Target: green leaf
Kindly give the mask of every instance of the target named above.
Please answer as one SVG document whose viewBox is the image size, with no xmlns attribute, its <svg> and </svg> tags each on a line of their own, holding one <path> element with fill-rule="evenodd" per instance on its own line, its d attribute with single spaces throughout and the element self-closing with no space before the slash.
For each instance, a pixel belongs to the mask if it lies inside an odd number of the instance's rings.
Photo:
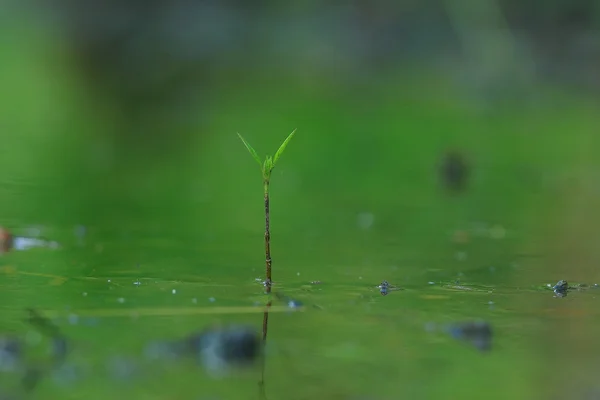
<svg viewBox="0 0 600 400">
<path fill-rule="evenodd" d="M 246 147 L 249 152 L 261 167 L 262 167 L 262 162 L 260 158 L 257 153 L 247 141 L 238 133 L 237 134 Z"/>
<path fill-rule="evenodd" d="M 273 158 L 272 160 L 271 156 L 266 156 L 264 161 L 263 168 L 263 173 L 267 179 L 268 177 L 269 179 L 272 170 L 274 167 Z"/>
<path fill-rule="evenodd" d="M 291 140 L 295 133 L 297 129 L 294 129 L 281 145 L 275 154 L 274 158 L 273 159 L 273 168 L 284 151 L 290 140 Z"/>
</svg>

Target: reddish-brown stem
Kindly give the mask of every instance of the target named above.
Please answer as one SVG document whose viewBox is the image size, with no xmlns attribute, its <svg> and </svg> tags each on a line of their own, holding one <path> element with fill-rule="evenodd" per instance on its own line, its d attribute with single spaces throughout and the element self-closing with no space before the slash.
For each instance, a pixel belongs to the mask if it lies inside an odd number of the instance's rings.
<svg viewBox="0 0 600 400">
<path fill-rule="evenodd" d="M 264 195 L 265 217 L 265 251 L 266 273 L 265 286 L 267 295 L 271 293 L 272 279 L 272 263 L 270 251 L 270 215 L 269 192 L 269 181 L 267 177 L 264 182 Z M 263 315 L 262 336 L 263 343 L 262 368 L 262 376 L 259 385 L 262 397 L 266 399 L 265 386 L 265 366 L 266 362 L 264 353 L 267 340 L 268 324 L 268 315 L 271 304 L 272 304 L 270 299 L 267 304 Z"/>
<path fill-rule="evenodd" d="M 268 185 L 268 181 L 265 184 L 265 193 L 264 197 L 265 211 L 265 246 L 266 268 L 266 278 L 265 282 L 266 292 L 269 293 L 271 292 L 272 278 L 272 263 L 270 249 L 270 218 Z"/>
<path fill-rule="evenodd" d="M 265 379 L 265 369 L 266 365 L 265 354 L 265 349 L 267 340 L 268 324 L 269 309 L 271 306 L 272 302 L 268 301 L 263 315 L 262 334 L 263 345 L 262 348 L 262 368 L 261 379 L 259 383 L 260 393 L 262 398 L 266 400 Z"/>
</svg>

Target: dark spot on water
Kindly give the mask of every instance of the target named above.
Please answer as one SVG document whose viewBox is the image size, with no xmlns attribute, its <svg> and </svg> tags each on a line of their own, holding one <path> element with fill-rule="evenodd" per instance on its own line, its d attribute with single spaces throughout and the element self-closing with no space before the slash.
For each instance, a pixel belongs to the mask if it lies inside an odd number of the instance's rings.
<svg viewBox="0 0 600 400">
<path fill-rule="evenodd" d="M 22 351 L 21 347 L 21 343 L 15 338 L 5 337 L 0 337 L 0 371 L 11 371 L 15 369 L 20 359 Z"/>
<path fill-rule="evenodd" d="M 193 357 L 210 372 L 222 372 L 230 367 L 247 366 L 257 360 L 262 348 L 262 343 L 257 331 L 251 328 L 242 326 L 233 326 L 222 328 L 214 328 L 192 334 L 181 340 L 172 341 L 152 342 L 146 347 L 145 352 L 147 358 L 155 361 L 187 357 Z"/>
<path fill-rule="evenodd" d="M 452 193 L 458 193 L 464 191 L 466 188 L 470 172 L 469 166 L 463 154 L 457 151 L 450 151 L 445 153 L 441 161 L 439 169 L 440 178 L 444 186 Z"/>
<path fill-rule="evenodd" d="M 261 349 L 261 342 L 258 334 L 255 330 L 245 327 L 232 327 L 227 329 L 218 329 L 206 331 L 198 335 L 194 335 L 189 338 L 188 342 L 202 358 L 211 357 L 216 357 L 225 364 L 235 364 L 244 365 L 249 364 L 255 361 L 260 353 Z"/>
<path fill-rule="evenodd" d="M 448 327 L 448 333 L 454 338 L 467 342 L 479 350 L 485 352 L 491 350 L 492 334 L 492 329 L 489 323 L 482 321 L 471 321 L 467 322 L 463 322 L 454 324 Z"/>
</svg>

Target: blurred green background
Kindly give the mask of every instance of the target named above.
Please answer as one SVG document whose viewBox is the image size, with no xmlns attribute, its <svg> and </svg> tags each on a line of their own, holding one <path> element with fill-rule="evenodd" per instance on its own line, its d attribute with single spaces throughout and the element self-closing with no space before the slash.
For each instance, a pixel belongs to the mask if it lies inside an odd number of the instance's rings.
<svg viewBox="0 0 600 400">
<path fill-rule="evenodd" d="M 72 357 L 93 366 L 104 361 L 107 346 L 119 354 L 160 336 L 179 336 L 217 321 L 260 323 L 262 315 L 181 314 L 176 311 L 213 296 L 220 307 L 248 306 L 265 300 L 256 278 L 263 278 L 263 215 L 261 173 L 236 136 L 239 131 L 261 155 L 272 154 L 292 129 L 299 129 L 274 171 L 270 196 L 274 287 L 324 308 L 299 315 L 274 314 L 270 332 L 275 348 L 268 358 L 271 398 L 385 399 L 402 397 L 423 398 L 557 398 L 568 393 L 595 393 L 593 358 L 599 348 L 592 340 L 597 330 L 595 295 L 557 299 L 539 288 L 562 279 L 592 284 L 598 281 L 598 209 L 600 205 L 598 79 L 600 9 L 594 2 L 544 2 L 484 1 L 473 7 L 433 0 L 424 2 L 357 1 L 336 3 L 214 2 L 61 1 L 46 3 L 5 1 L 0 8 L 0 223 L 17 235 L 41 234 L 64 245 L 58 252 L 42 249 L 6 254 L 1 260 L 4 329 L 26 331 L 19 316 L 25 306 L 58 311 L 75 309 L 82 316 L 105 310 L 105 322 L 94 329 L 80 325 L 65 328 L 86 350 Z M 151 369 L 124 388 L 99 372 L 63 386 L 49 380 L 33 395 L 42 398 L 102 398 L 124 392 L 132 398 L 255 398 L 255 373 L 230 377 L 237 385 L 192 376 L 202 373 L 177 365 L 173 372 Z M 485 356 L 440 337 L 424 339 L 424 323 L 484 318 L 495 326 L 500 348 Z M 447 151 L 459 152 L 471 167 L 466 190 L 452 195 L 440 181 L 439 168 Z M 168 316 L 131 321 L 109 313 L 118 307 L 166 309 Z M 382 298 L 375 288 L 384 278 L 407 289 Z M 458 281 L 469 286 L 469 292 L 446 287 Z M 498 239 L 489 229 L 504 232 Z M 468 239 L 457 243 L 457 232 Z"/>
</svg>

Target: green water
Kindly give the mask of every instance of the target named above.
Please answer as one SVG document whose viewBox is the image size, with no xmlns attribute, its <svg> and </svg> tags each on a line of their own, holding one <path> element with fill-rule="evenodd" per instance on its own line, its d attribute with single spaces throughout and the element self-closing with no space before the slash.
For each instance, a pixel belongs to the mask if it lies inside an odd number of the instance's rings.
<svg viewBox="0 0 600 400">
<path fill-rule="evenodd" d="M 461 97 L 460 89 L 421 70 L 417 75 L 391 73 L 369 85 L 293 79 L 267 73 L 233 81 L 216 77 L 207 102 L 198 105 L 198 114 L 165 122 L 158 116 L 135 124 L 112 108 L 107 100 L 87 94 L 75 74 L 58 61 L 50 62 L 37 52 L 21 50 L 7 36 L 1 47 L 15 56 L 0 66 L 3 87 L 0 141 L 0 223 L 18 235 L 28 235 L 28 226 L 39 225 L 43 235 L 62 244 L 60 250 L 40 249 L 9 253 L 0 258 L 0 318 L 2 331 L 26 336 L 32 329 L 23 322 L 25 307 L 35 307 L 55 319 L 73 346 L 64 370 L 52 372 L 27 398 L 258 399 L 259 366 L 216 379 L 188 361 L 145 362 L 142 351 L 150 341 L 181 337 L 215 324 L 242 323 L 261 329 L 265 296 L 258 279 L 264 276 L 262 188 L 259 170 L 234 133 L 240 131 L 262 155 L 273 150 L 294 127 L 299 130 L 273 174 L 271 206 L 274 289 L 306 304 L 303 310 L 274 309 L 270 316 L 265 380 L 268 399 L 350 399 L 557 398 L 596 391 L 597 296 L 593 290 L 558 298 L 544 285 L 563 279 L 591 284 L 599 281 L 598 216 L 597 102 L 557 90 L 539 89 L 535 106 L 507 102 L 483 111 Z M 440 188 L 436 168 L 442 152 L 455 147 L 467 154 L 474 167 L 467 192 L 451 197 Z M 430 323 L 445 324 L 474 319 L 488 320 L 494 331 L 492 350 L 485 354 L 440 332 L 429 332 Z M 127 379 L 115 379 L 112 365 L 125 358 L 140 366 Z M 405 289 L 381 296 L 376 286 L 384 279 Z M 452 241 L 457 229 L 469 234 L 467 244 Z M 168 132 L 194 132 L 179 144 Z M 17 384 L 17 377 L 4 373 L 6 391 Z M 35 70 L 41 56 L 51 72 Z M 74 232 L 78 225 L 87 227 L 81 242 Z M 133 125 L 141 132 L 123 138 Z M 176 143 L 166 151 L 160 141 Z"/>
</svg>

